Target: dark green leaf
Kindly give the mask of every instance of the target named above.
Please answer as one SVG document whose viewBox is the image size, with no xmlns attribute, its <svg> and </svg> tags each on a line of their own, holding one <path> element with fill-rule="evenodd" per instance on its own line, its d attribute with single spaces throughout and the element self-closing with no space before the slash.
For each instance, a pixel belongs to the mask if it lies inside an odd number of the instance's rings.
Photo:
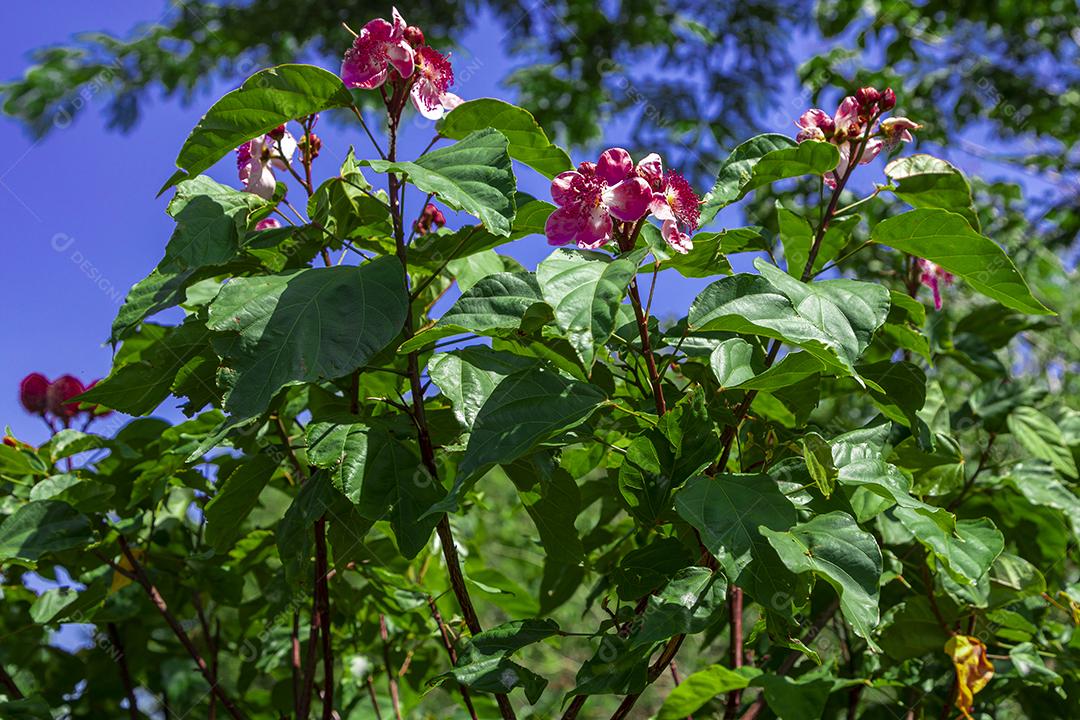
<svg viewBox="0 0 1080 720">
<path fill-rule="evenodd" d="M 448 114 L 436 126 L 440 135 L 458 141 L 473 132 L 485 128 L 492 128 L 502 133 L 509 142 L 508 150 L 511 157 L 532 168 L 549 179 L 564 171 L 570 170 L 573 166 L 567 153 L 549 141 L 546 134 L 527 110 L 493 98 L 481 98 L 463 103 Z"/>
</svg>

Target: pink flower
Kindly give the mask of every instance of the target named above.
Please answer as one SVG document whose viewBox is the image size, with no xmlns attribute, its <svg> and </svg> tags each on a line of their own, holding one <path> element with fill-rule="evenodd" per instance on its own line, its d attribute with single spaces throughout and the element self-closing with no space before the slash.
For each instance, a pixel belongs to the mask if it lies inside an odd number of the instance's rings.
<svg viewBox="0 0 1080 720">
<path fill-rule="evenodd" d="M 835 124 L 832 118 L 821 109 L 816 108 L 806 111 L 795 124 L 801 129 L 796 138 L 799 143 L 807 140 L 824 141 L 832 137 L 835 130 Z"/>
<path fill-rule="evenodd" d="M 281 223 L 277 219 L 270 217 L 260 220 L 256 225 L 255 230 L 260 231 L 270 229 L 276 229 L 281 227 Z"/>
<path fill-rule="evenodd" d="M 444 215 L 434 204 L 428 203 L 417 220 L 414 225 L 414 230 L 420 235 L 424 235 L 430 233 L 433 227 L 437 229 L 445 226 L 446 220 Z"/>
<path fill-rule="evenodd" d="M 416 50 L 415 55 L 417 74 L 410 91 L 411 101 L 423 117 L 432 120 L 440 119 L 445 113 L 461 104 L 461 98 L 447 90 L 454 82 L 454 74 L 449 60 L 439 52 L 428 46 L 422 46 Z"/>
<path fill-rule="evenodd" d="M 943 282 L 947 285 L 951 285 L 954 280 L 953 274 L 947 271 L 931 261 L 920 258 L 917 261 L 917 265 L 920 272 L 920 282 L 931 290 L 933 296 L 935 309 L 940 311 L 942 308 L 942 299 L 940 291 L 940 283 Z"/>
<path fill-rule="evenodd" d="M 882 121 L 880 125 L 880 129 L 883 136 L 885 146 L 891 149 L 902 142 L 910 142 L 914 140 L 910 130 L 919 130 L 922 126 L 905 117 L 892 117 Z"/>
<path fill-rule="evenodd" d="M 276 187 L 276 179 L 272 168 L 285 170 L 296 151 L 297 143 L 290 133 L 279 129 L 272 132 L 281 134 L 280 139 L 275 140 L 270 134 L 251 140 L 236 149 L 239 180 L 243 182 L 246 191 L 267 199 L 272 197 Z"/>
<path fill-rule="evenodd" d="M 675 171 L 663 172 L 662 161 L 658 154 L 654 153 L 647 156 L 638 164 L 637 172 L 649 185 L 652 192 L 652 198 L 649 205 L 649 212 L 662 222 L 661 234 L 670 247 L 681 254 L 685 254 L 694 248 L 689 233 L 695 230 L 700 216 L 700 199 L 685 178 Z"/>
<path fill-rule="evenodd" d="M 342 79 L 349 88 L 374 89 L 384 84 L 388 77 L 388 68 L 392 67 L 403 78 L 411 77 L 414 69 L 415 52 L 405 37 L 406 23 L 395 7 L 392 11 L 392 23 L 382 19 L 373 19 L 364 26 L 351 47 L 344 55 L 341 72 Z"/>
<path fill-rule="evenodd" d="M 545 231 L 550 245 L 564 245 L 572 242 L 584 249 L 599 248 L 610 240 L 614 219 L 623 222 L 635 222 L 643 217 L 649 209 L 653 193 L 648 181 L 636 174 L 628 152 L 621 148 L 613 148 L 604 152 L 597 163 L 581 163 L 577 170 L 564 172 L 554 178 L 551 185 L 552 196 L 558 208 L 547 219 Z"/>
</svg>

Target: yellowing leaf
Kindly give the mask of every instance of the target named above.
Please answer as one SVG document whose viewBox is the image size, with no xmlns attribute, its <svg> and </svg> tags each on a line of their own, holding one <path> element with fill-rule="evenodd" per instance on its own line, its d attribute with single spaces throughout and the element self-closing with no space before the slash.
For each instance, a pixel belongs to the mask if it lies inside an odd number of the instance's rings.
<svg viewBox="0 0 1080 720">
<path fill-rule="evenodd" d="M 114 593 L 128 585 L 133 581 L 121 572 L 114 572 L 110 589 L 110 594 Z M 129 573 L 133 571 L 133 567 L 126 556 L 120 559 L 118 566 Z M 141 549 L 136 548 L 131 551 L 136 559 L 141 561 L 145 555 L 145 551 Z"/>
<path fill-rule="evenodd" d="M 955 704 L 966 719 L 971 720 L 971 710 L 973 709 L 974 695 L 981 691 L 994 676 L 994 667 L 987 658 L 985 645 L 975 637 L 960 635 L 955 635 L 946 642 L 944 650 L 953 660 L 957 679 Z"/>
</svg>

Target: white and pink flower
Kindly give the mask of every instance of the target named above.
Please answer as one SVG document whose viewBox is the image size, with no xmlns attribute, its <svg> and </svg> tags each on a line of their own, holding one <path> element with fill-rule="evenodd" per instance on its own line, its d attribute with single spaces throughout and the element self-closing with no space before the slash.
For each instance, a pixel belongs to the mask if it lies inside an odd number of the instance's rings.
<svg viewBox="0 0 1080 720">
<path fill-rule="evenodd" d="M 246 191 L 267 199 L 273 196 L 276 186 L 276 179 L 273 169 L 286 170 L 296 151 L 297 144 L 293 136 L 281 126 L 265 135 L 254 139 L 236 148 L 238 175 Z"/>
<path fill-rule="evenodd" d="M 597 163 L 582 162 L 576 170 L 563 172 L 554 178 L 551 185 L 552 196 L 558 208 L 547 219 L 545 231 L 549 244 L 559 246 L 574 243 L 582 249 L 597 249 L 612 238 L 613 219 L 622 222 L 637 222 L 648 212 L 653 193 L 645 179 L 636 174 L 629 153 L 621 148 L 613 148 L 604 152 Z"/>
<path fill-rule="evenodd" d="M 700 200 L 687 180 L 679 173 L 671 170 L 664 172 L 661 158 L 658 154 L 652 153 L 644 158 L 637 166 L 637 172 L 649 185 L 652 192 L 652 199 L 649 206 L 649 212 L 662 223 L 661 234 L 670 247 L 678 253 L 685 254 L 694 248 L 689 234 L 696 229 L 700 214 Z"/>
<path fill-rule="evenodd" d="M 373 19 L 365 25 L 355 39 L 352 47 L 345 53 L 342 65 L 341 76 L 346 86 L 364 89 L 374 89 L 387 82 L 390 67 L 394 69 L 401 78 L 408 78 L 413 74 L 415 63 L 415 51 L 406 38 L 407 24 L 395 7 L 392 11 L 392 23 L 380 18 Z"/>
<path fill-rule="evenodd" d="M 413 104 L 422 116 L 431 120 L 438 120 L 446 113 L 462 103 L 462 99 L 448 90 L 454 84 L 454 73 L 448 58 L 427 45 L 418 48 L 415 53 L 416 65 L 416 76 L 410 90 L 410 96 Z"/>
</svg>

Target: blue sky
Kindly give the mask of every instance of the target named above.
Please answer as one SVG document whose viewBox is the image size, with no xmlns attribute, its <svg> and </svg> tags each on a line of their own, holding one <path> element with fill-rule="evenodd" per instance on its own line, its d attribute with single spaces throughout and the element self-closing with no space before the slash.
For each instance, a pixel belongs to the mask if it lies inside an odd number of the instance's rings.
<svg viewBox="0 0 1080 720">
<path fill-rule="evenodd" d="M 105 130 L 102 113 L 105 98 L 86 94 L 87 111 L 72 123 L 62 122 L 42 141 L 35 141 L 18 124 L 0 115 L 5 151 L 0 157 L 0 201 L 5 257 L 0 267 L 0 295 L 9 342 L 0 356 L 0 420 L 22 439 L 36 444 L 49 434 L 39 419 L 27 415 L 17 402 L 17 380 L 33 370 L 53 377 L 70 372 L 87 381 L 108 374 L 112 350 L 104 343 L 111 322 L 130 285 L 145 276 L 159 260 L 173 224 L 164 212 L 168 197 L 155 198 L 155 193 L 172 171 L 174 158 L 185 137 L 211 102 L 243 80 L 220 81 L 187 106 L 173 100 L 152 99 L 143 104 L 140 123 L 127 135 Z M 48 3 L 20 3 L 4 12 L 8 28 L 0 48 L 0 79 L 22 75 L 32 49 L 66 41 L 77 32 L 104 30 L 125 35 L 139 24 L 158 20 L 167 3 L 102 0 L 92 3 L 56 0 Z M 467 99 L 492 95 L 512 100 L 497 82 L 510 71 L 510 60 L 501 53 L 502 27 L 482 18 L 452 58 L 459 80 L 454 90 Z M 316 175 L 333 175 L 349 144 L 356 144 L 358 155 L 374 156 L 359 128 L 324 123 L 318 128 L 325 144 Z M 658 312 L 681 313 L 705 283 L 663 273 L 654 305 Z M 781 92 L 763 124 L 780 133 L 793 130 L 791 123 L 806 106 L 793 75 L 777 83 L 791 92 Z M 413 113 L 402 148 L 402 157 L 415 156 L 432 137 L 431 125 Z M 531 268 L 550 251 L 541 237 L 516 242 L 507 252 Z M 548 200 L 547 183 L 529 169 L 519 169 L 520 189 Z M 209 173 L 221 182 L 236 184 L 235 166 L 229 157 Z M 609 124 L 605 146 L 626 140 L 629 123 Z M 795 40 L 795 55 L 821 47 L 806 38 Z M 987 171 L 970 158 L 953 157 L 965 170 Z M 868 168 L 860 182 L 865 185 L 881 176 Z M 738 215 L 721 215 L 720 224 L 736 224 Z M 159 414 L 177 418 L 168 401 Z M 339 62 L 335 57 L 321 64 L 336 71 Z M 361 26 L 368 18 L 359 16 L 352 25 Z M 343 33 L 343 50 L 351 39 Z M 410 199 L 415 211 L 420 198 Z"/>
</svg>

